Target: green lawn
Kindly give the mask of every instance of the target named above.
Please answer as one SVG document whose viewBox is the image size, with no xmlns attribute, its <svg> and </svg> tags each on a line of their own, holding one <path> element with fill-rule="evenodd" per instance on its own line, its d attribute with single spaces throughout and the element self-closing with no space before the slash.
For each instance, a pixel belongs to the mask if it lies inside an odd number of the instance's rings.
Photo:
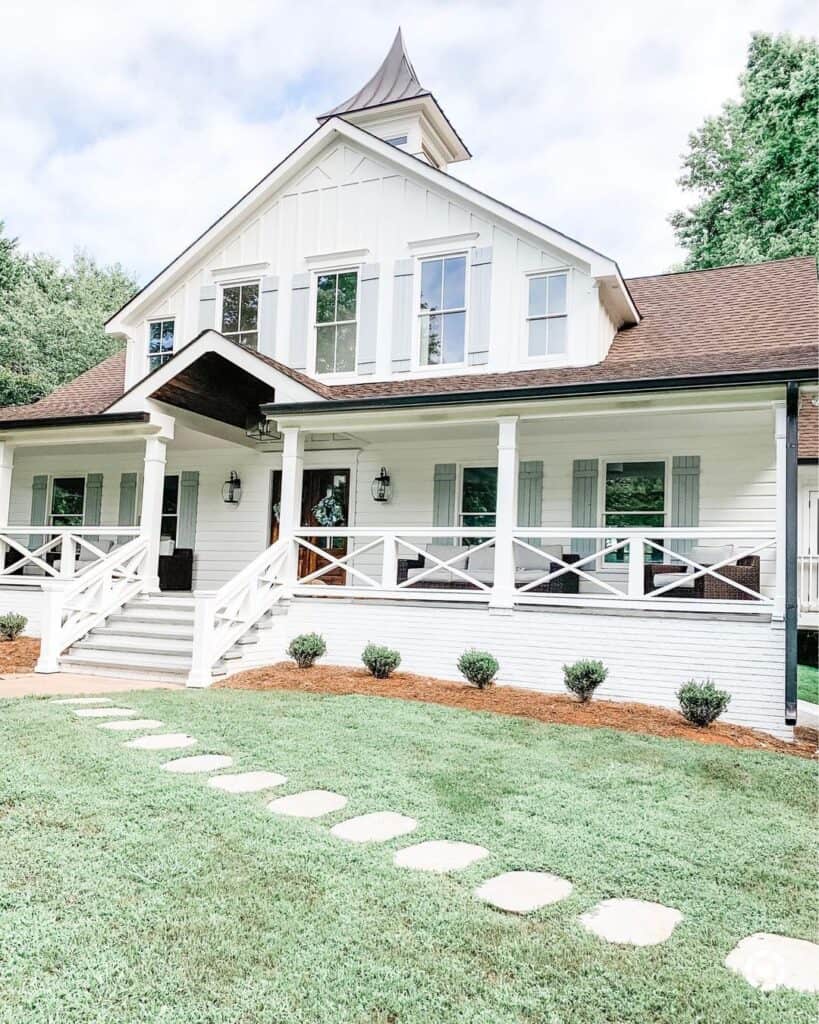
<svg viewBox="0 0 819 1024">
<path fill-rule="evenodd" d="M 200 779 L 159 772 L 166 755 L 123 749 L 123 734 L 108 733 L 44 700 L 0 701 L 0 1021 L 9 1024 L 441 1024 L 814 1023 L 816 1006 L 810 997 L 782 991 L 763 995 L 724 968 L 722 960 L 739 939 L 759 930 L 815 939 L 816 764 L 790 757 L 539 723 L 382 699 L 218 690 L 199 692 L 145 691 L 121 700 L 199 738 L 199 752 L 230 752 L 239 769 L 270 768 L 290 776 L 280 794 L 311 787 L 331 788 L 351 798 L 347 810 L 319 823 L 272 818 L 263 795 L 236 797 L 207 788 Z M 610 946 L 581 930 L 578 915 L 611 895 L 656 900 L 681 910 L 685 918 L 667 944 L 643 949 Z M 473 900 L 477 882 L 514 868 L 545 869 L 569 878 L 576 888 L 569 899 L 525 918 L 502 914 Z M 441 878 L 392 867 L 393 849 L 429 837 L 481 842 L 493 855 L 459 875 Z M 420 819 L 417 834 L 379 847 L 350 846 L 328 835 L 328 822 L 375 809 L 394 809 Z"/>
<path fill-rule="evenodd" d="M 810 666 L 798 665 L 798 699 L 814 703 L 819 705 L 819 669 Z"/>
</svg>

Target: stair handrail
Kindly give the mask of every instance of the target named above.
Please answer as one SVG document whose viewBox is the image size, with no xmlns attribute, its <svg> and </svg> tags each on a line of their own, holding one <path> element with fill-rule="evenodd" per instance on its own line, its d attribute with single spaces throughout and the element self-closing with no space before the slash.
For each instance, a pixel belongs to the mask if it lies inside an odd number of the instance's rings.
<svg viewBox="0 0 819 1024">
<path fill-rule="evenodd" d="M 149 546 L 146 536 L 138 536 L 111 552 L 87 571 L 69 582 L 54 580 L 44 581 L 40 584 L 45 597 L 41 636 L 40 654 L 34 671 L 40 673 L 54 673 L 59 671 L 59 658 L 63 651 L 89 632 L 141 591 L 144 584 L 144 573 Z"/>
<path fill-rule="evenodd" d="M 288 593 L 278 572 L 288 557 L 292 544 L 289 539 L 278 539 L 213 594 L 194 594 L 194 621 L 192 663 L 187 682 L 188 686 L 201 687 L 210 685 L 214 666 L 278 601 Z"/>
</svg>

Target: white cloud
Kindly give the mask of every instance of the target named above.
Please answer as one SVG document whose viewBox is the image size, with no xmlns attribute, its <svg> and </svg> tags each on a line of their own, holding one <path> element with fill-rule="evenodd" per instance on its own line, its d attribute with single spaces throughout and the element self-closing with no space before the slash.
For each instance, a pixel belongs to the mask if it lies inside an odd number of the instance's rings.
<svg viewBox="0 0 819 1024">
<path fill-rule="evenodd" d="M 400 21 L 418 74 L 440 101 L 475 155 L 471 162 L 453 167 L 455 175 L 617 258 L 626 274 L 661 271 L 679 258 L 666 217 L 684 201 L 675 184 L 688 133 L 735 91 L 751 31 L 811 30 L 812 4 L 774 0 L 603 3 L 520 0 L 511 3 L 414 1 L 387 5 L 367 0 L 306 5 L 235 0 L 229 4 L 188 0 L 145 0 L 137 7 L 94 0 L 25 4 L 7 0 L 3 7 L 0 41 L 0 217 L 27 249 L 45 249 L 66 258 L 79 245 L 105 261 L 119 260 L 146 280 L 313 129 L 315 114 L 348 96 L 374 71 Z"/>
</svg>

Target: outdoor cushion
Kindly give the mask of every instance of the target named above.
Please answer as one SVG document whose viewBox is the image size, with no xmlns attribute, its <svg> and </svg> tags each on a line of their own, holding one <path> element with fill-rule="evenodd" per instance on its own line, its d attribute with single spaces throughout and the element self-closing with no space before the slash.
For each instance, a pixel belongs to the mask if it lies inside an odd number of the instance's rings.
<svg viewBox="0 0 819 1024">
<path fill-rule="evenodd" d="M 711 566 L 723 561 L 731 558 L 734 552 L 733 544 L 723 546 L 704 546 L 694 547 L 687 553 L 687 557 L 692 561 L 704 566 Z"/>
<path fill-rule="evenodd" d="M 487 570 L 492 571 L 494 568 L 495 554 L 494 547 L 488 546 L 473 551 L 469 556 L 469 572 L 474 575 L 474 570 L 485 571 Z"/>
<path fill-rule="evenodd" d="M 669 584 L 675 583 L 679 585 L 673 589 L 693 589 L 696 582 L 692 577 L 692 573 L 658 573 L 653 575 L 653 589 L 659 589 Z"/>
<path fill-rule="evenodd" d="M 432 558 L 427 558 L 423 567 L 410 567 L 406 577 L 410 581 L 422 575 L 419 585 L 426 583 L 450 583 L 465 582 L 462 578 L 456 575 L 446 568 L 437 565 L 432 572 L 426 572 L 435 564 Z M 424 546 L 427 553 L 443 561 L 450 560 L 467 550 L 466 545 L 449 545 L 432 543 Z M 467 571 L 467 558 L 463 557 L 456 562 L 454 567 L 462 572 Z"/>
<path fill-rule="evenodd" d="M 541 554 L 519 545 L 515 545 L 514 552 L 515 564 L 518 569 L 540 569 L 542 574 L 548 573 L 551 562 L 550 558 L 545 556 L 552 556 L 563 559 L 563 546 L 558 544 L 542 545 L 538 550 Z"/>
</svg>

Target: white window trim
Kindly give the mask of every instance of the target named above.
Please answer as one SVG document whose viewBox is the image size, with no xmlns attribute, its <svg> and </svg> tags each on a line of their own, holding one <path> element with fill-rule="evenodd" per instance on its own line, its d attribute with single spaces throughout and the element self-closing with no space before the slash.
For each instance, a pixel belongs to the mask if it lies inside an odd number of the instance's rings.
<svg viewBox="0 0 819 1024">
<path fill-rule="evenodd" d="M 665 466 L 664 477 L 664 495 L 663 528 L 668 527 L 672 498 L 673 479 L 672 475 L 673 457 L 666 454 L 646 453 L 624 455 L 608 455 L 598 457 L 598 500 L 597 521 L 600 529 L 607 529 L 605 518 L 606 511 L 605 506 L 606 499 L 605 490 L 607 465 L 611 463 L 652 462 L 663 462 Z M 606 562 L 604 558 L 595 561 L 595 571 L 622 573 L 627 571 L 628 562 L 616 563 Z M 612 528 L 615 533 L 617 528 Z"/>
<path fill-rule="evenodd" d="M 456 521 L 454 525 L 458 528 L 463 528 L 463 515 L 475 515 L 479 513 L 463 513 L 464 484 L 464 470 L 473 468 L 490 469 L 498 469 L 497 462 L 492 463 L 485 458 L 456 463 L 456 490 L 455 513 Z M 476 530 L 486 529 L 495 527 L 475 527 Z M 497 517 L 497 504 L 494 516 Z"/>
<path fill-rule="evenodd" d="M 312 367 L 313 376 L 322 382 L 349 381 L 358 378 L 358 348 L 360 339 L 361 287 L 361 277 L 362 265 L 346 265 L 341 266 L 327 265 L 311 271 L 309 298 L 311 314 L 309 348 L 307 358 L 308 366 Z M 328 275 L 337 275 L 354 271 L 357 279 L 356 296 L 356 317 L 354 321 L 333 321 L 331 324 L 356 323 L 356 337 L 354 367 L 353 371 L 331 372 L 319 372 L 317 368 L 317 330 L 319 326 L 329 326 L 329 324 L 318 324 L 316 318 L 318 277 Z"/>
<path fill-rule="evenodd" d="M 175 355 L 177 351 L 176 340 L 177 318 L 176 314 L 172 314 L 167 316 L 151 317 L 146 319 L 145 324 L 145 358 L 146 372 L 151 373 L 151 369 L 150 336 L 151 325 L 158 323 L 174 322 L 174 346 L 167 358 L 154 369 L 159 369 L 166 362 Z"/>
<path fill-rule="evenodd" d="M 573 268 L 566 266 L 564 267 L 538 268 L 525 272 L 522 289 L 522 326 L 520 350 L 520 360 L 523 365 L 541 367 L 564 366 L 568 363 L 571 345 L 570 328 L 572 317 Z M 529 339 L 529 323 L 531 319 L 544 319 L 544 317 L 529 317 L 528 311 L 529 297 L 529 281 L 534 278 L 555 276 L 560 274 L 566 275 L 566 311 L 565 316 L 567 325 L 566 352 L 557 354 L 547 354 L 540 356 L 531 356 L 528 349 Z"/>
<path fill-rule="evenodd" d="M 237 339 L 241 333 L 252 333 L 247 331 L 238 331 L 225 334 L 222 329 L 223 313 L 224 291 L 227 288 L 239 287 L 251 285 L 257 285 L 258 289 L 257 320 L 257 327 L 255 332 L 257 336 L 257 346 L 249 351 L 259 351 L 259 342 L 261 335 L 261 304 L 262 286 L 260 277 L 252 277 L 234 280 L 223 280 L 218 283 L 219 297 L 217 323 L 216 330 L 226 338 L 239 344 Z"/>
<path fill-rule="evenodd" d="M 471 250 L 456 250 L 452 251 L 431 252 L 416 255 L 413 278 L 413 313 L 414 319 L 413 334 L 412 371 L 422 376 L 436 376 L 456 370 L 460 371 L 471 369 L 468 365 L 468 354 L 470 319 Z M 461 256 L 465 257 L 464 324 L 464 361 L 427 365 L 421 361 L 421 328 L 423 318 L 436 314 L 422 313 L 420 308 L 422 264 L 425 262 Z M 445 312 L 461 312 L 460 308 L 454 308 Z M 484 367 L 478 367 L 479 372 Z"/>
<path fill-rule="evenodd" d="M 83 479 L 83 496 L 82 523 L 75 528 L 80 529 L 85 526 L 85 521 L 87 505 L 87 483 L 88 473 L 82 472 L 63 472 L 49 475 L 48 481 L 46 515 L 46 527 L 53 527 L 53 510 L 54 482 L 58 479 L 66 479 L 79 478 Z M 71 529 L 71 527 L 54 527 L 57 529 L 64 528 Z"/>
</svg>

